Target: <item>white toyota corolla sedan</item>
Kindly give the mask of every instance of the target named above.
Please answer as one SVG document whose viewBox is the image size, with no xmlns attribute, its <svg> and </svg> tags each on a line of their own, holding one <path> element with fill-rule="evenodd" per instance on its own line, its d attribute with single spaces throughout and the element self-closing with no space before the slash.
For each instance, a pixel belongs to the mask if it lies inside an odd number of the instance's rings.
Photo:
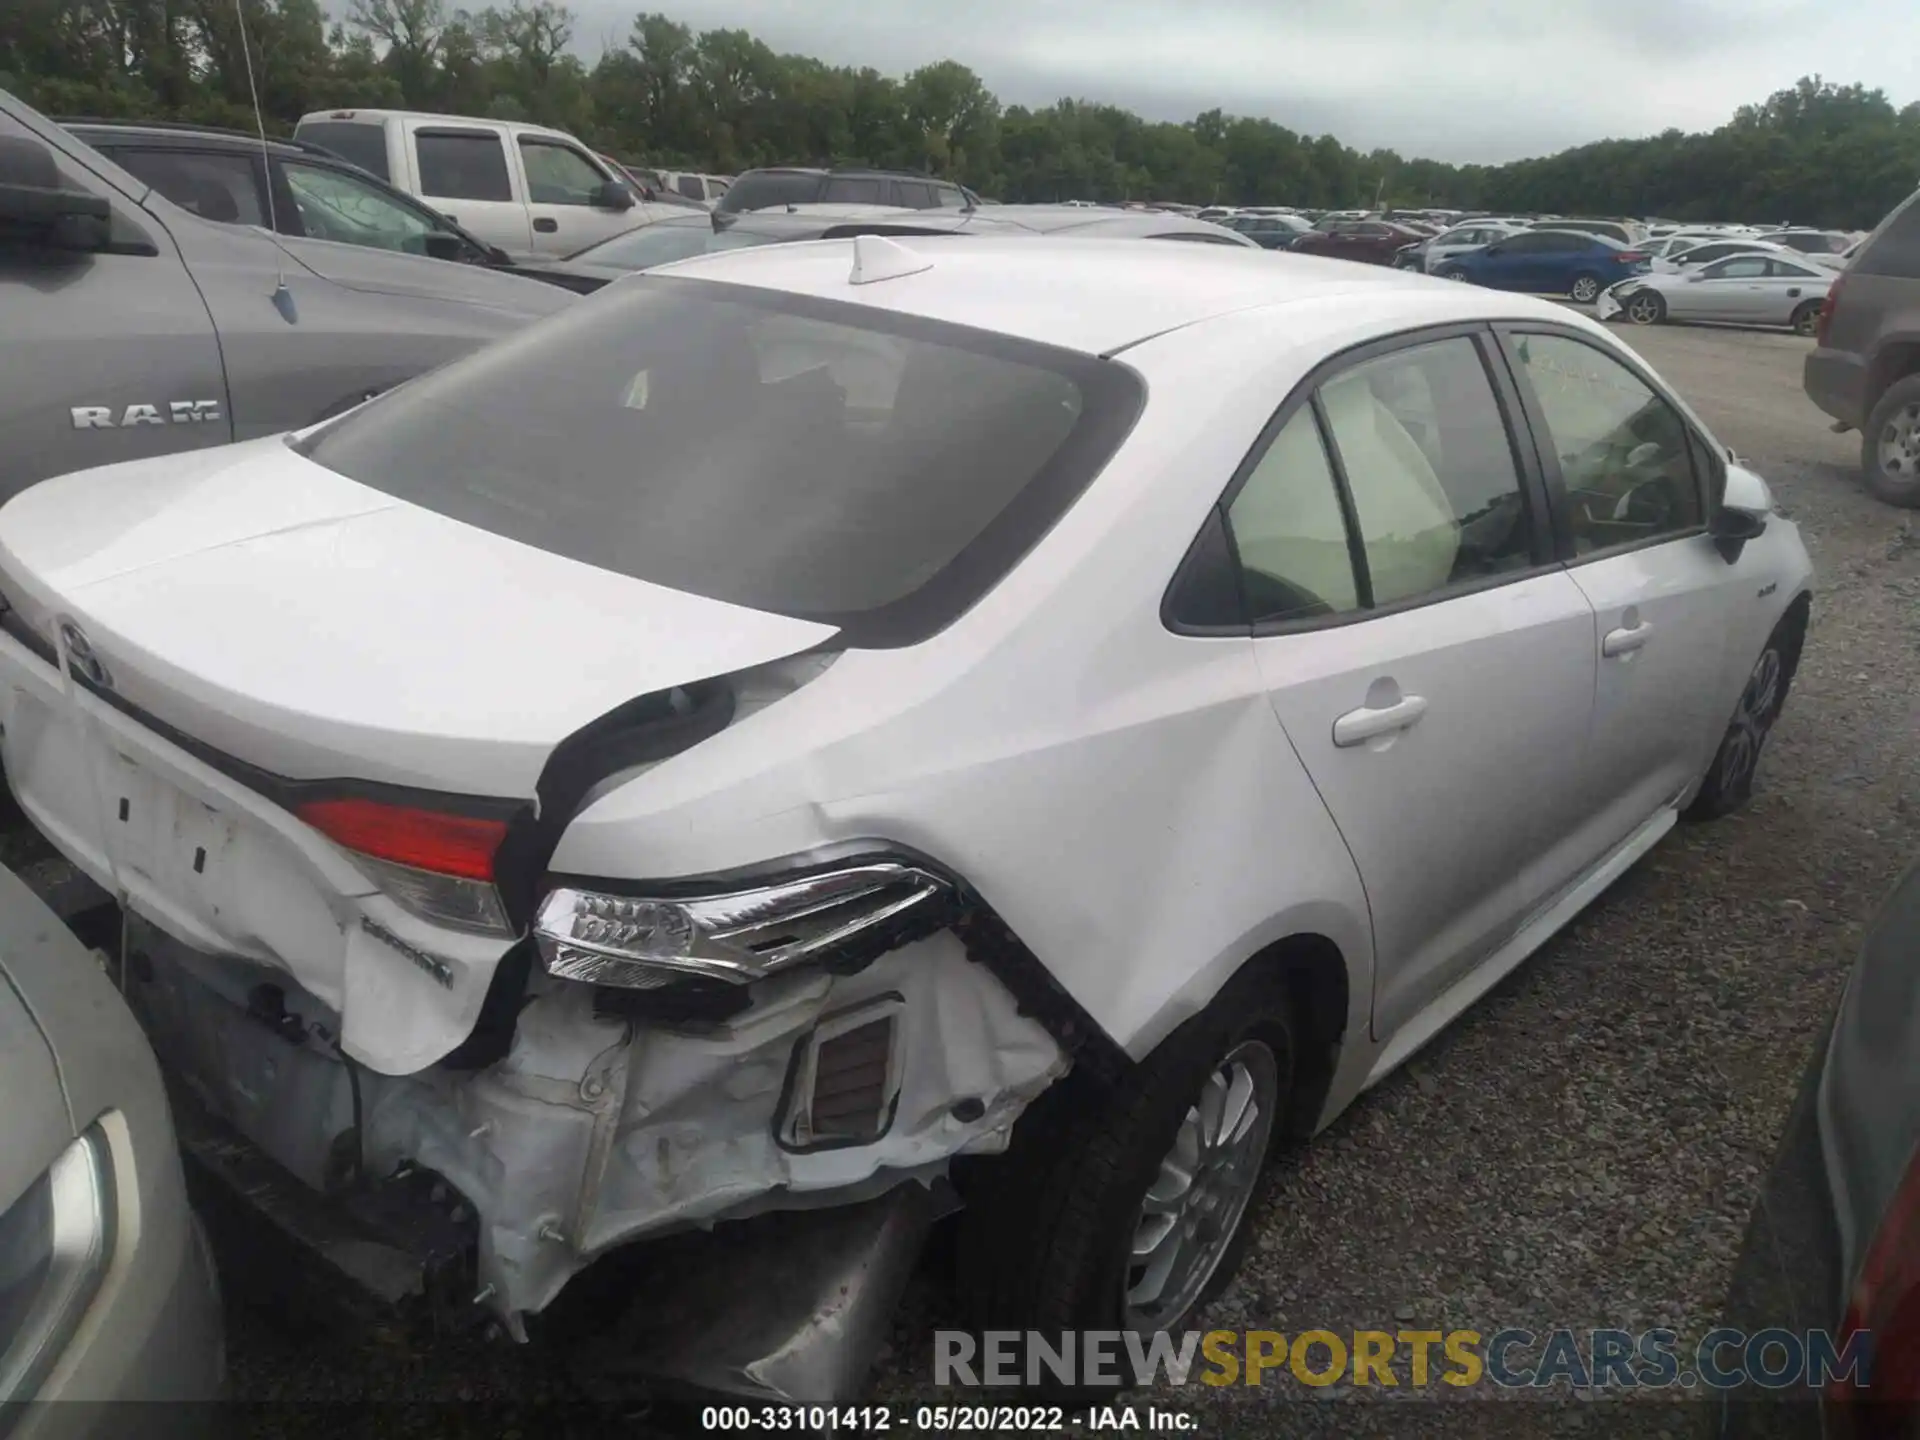
<svg viewBox="0 0 1920 1440">
<path fill-rule="evenodd" d="M 1553 304 L 1364 266 L 1202 245 L 867 236 L 722 254 L 623 281 L 581 307 L 304 433 L 48 480 L 0 509 L 0 710 L 6 775 L 31 818 L 132 913 L 133 997 L 161 1052 L 228 1125 L 316 1192 L 426 1171 L 478 1213 L 472 1295 L 515 1328 L 591 1260 L 629 1242 L 787 1209 L 817 1214 L 959 1181 L 965 1281 L 983 1319 L 1036 1328 L 1176 1329 L 1229 1273 L 1270 1141 L 1313 1135 L 1553 935 L 1677 822 L 1740 806 L 1802 651 L 1811 569 L 1796 529 L 1686 404 L 1600 326 Z"/>
</svg>

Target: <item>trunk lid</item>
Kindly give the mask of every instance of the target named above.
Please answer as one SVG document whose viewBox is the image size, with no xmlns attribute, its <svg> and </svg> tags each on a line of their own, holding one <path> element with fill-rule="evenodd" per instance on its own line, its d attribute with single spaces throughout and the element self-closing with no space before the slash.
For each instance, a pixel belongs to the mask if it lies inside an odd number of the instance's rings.
<svg viewBox="0 0 1920 1440">
<path fill-rule="evenodd" d="M 476 796 L 528 798 L 553 747 L 576 730 L 632 698 L 749 668 L 806 650 L 834 634 L 833 628 L 691 595 L 579 563 L 399 501 L 312 463 L 275 439 L 63 476 L 31 488 L 0 509 L 0 584 L 29 627 L 50 641 L 61 616 L 76 623 L 119 696 L 166 725 L 247 763 L 288 779 L 352 778 Z"/>
</svg>

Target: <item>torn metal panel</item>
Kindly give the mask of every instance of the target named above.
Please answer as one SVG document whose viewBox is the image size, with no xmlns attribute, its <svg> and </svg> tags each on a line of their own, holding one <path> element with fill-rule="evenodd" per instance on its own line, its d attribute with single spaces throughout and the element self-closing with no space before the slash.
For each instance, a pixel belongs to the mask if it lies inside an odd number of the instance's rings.
<svg viewBox="0 0 1920 1440">
<path fill-rule="evenodd" d="M 478 1211 L 478 1287 L 508 1323 L 543 1307 L 595 1256 L 633 1240 L 755 1213 L 862 1199 L 907 1179 L 936 1179 L 953 1155 L 1004 1150 L 1019 1113 L 1071 1063 L 1042 1025 L 1019 1012 L 1004 986 L 947 931 L 889 953 L 854 976 L 802 971 L 762 983 L 750 1008 L 723 1024 L 675 1029 L 595 1014 L 591 989 L 535 975 L 507 1057 L 476 1073 L 437 1067 L 404 1078 L 359 1071 L 359 1153 L 371 1178 L 412 1164 L 443 1178 Z M 354 1126 L 352 1083 L 331 1041 L 338 1019 L 314 997 L 286 992 L 287 1020 L 266 1024 L 247 998 L 268 970 L 194 954 L 140 921 L 133 939 L 152 973 L 131 995 L 162 1053 L 213 1110 L 305 1183 L 318 1190 L 340 1185 L 339 1137 Z M 892 1021 L 887 1128 L 872 1142 L 796 1150 L 780 1143 L 790 1108 L 809 1099 L 794 1083 L 794 1055 L 824 1018 L 873 1010 L 880 1001 Z"/>
</svg>

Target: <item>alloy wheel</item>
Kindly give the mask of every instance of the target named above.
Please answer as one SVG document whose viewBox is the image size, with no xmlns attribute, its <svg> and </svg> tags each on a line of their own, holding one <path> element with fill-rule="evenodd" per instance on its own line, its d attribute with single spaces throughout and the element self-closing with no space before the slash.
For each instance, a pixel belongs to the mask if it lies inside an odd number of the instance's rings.
<svg viewBox="0 0 1920 1440">
<path fill-rule="evenodd" d="M 1781 701 L 1783 673 L 1780 652 L 1771 644 L 1762 654 L 1744 689 L 1723 749 L 1719 782 L 1723 793 L 1734 793 L 1751 781 Z"/>
<path fill-rule="evenodd" d="M 1637 324 L 1646 325 L 1657 323 L 1661 316 L 1661 305 L 1655 297 L 1645 293 L 1632 296 L 1626 307 L 1626 312 L 1630 320 Z"/>
<path fill-rule="evenodd" d="M 1817 308 L 1804 309 L 1793 317 L 1793 330 L 1797 335 L 1811 336 L 1816 333 L 1818 326 L 1819 312 Z"/>
<path fill-rule="evenodd" d="M 1902 406 L 1889 416 L 1881 431 L 1878 446 L 1878 456 L 1881 469 L 1887 474 L 1908 481 L 1920 478 L 1920 400 Z"/>
<path fill-rule="evenodd" d="M 1583 303 L 1592 302 L 1596 297 L 1600 288 L 1597 280 L 1589 276 L 1580 276 L 1574 282 L 1570 293 L 1573 300 Z"/>
<path fill-rule="evenodd" d="M 1123 1288 L 1124 1324 L 1141 1333 L 1170 1327 L 1197 1303 L 1228 1251 L 1259 1181 L 1278 1103 L 1278 1065 L 1273 1051 L 1263 1040 L 1251 1039 L 1240 1042 L 1214 1067 L 1188 1111 L 1137 1212 Z"/>
</svg>

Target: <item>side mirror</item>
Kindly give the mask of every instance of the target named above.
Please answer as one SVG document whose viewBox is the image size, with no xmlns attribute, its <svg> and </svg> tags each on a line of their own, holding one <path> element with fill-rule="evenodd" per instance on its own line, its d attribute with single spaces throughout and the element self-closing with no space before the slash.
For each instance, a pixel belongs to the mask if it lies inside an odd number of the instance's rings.
<svg viewBox="0 0 1920 1440">
<path fill-rule="evenodd" d="M 1730 565 L 1738 560 L 1746 544 L 1765 532 L 1768 517 L 1760 512 L 1724 505 L 1715 510 L 1708 526 L 1708 533 L 1719 553 Z"/>
<path fill-rule="evenodd" d="M 617 180 L 605 181 L 594 193 L 592 203 L 595 208 L 623 211 L 630 210 L 635 204 L 634 196 L 629 188 L 623 183 Z"/>
<path fill-rule="evenodd" d="M 74 252 L 93 252 L 105 249 L 111 241 L 111 210 L 107 200 L 85 191 L 65 188 L 50 149 L 33 137 L 0 137 L 0 243 Z"/>
<path fill-rule="evenodd" d="M 466 242 L 458 235 L 448 232 L 436 231 L 427 233 L 422 239 L 424 253 L 429 257 L 441 260 L 458 261 L 464 259 L 468 248 Z"/>
<path fill-rule="evenodd" d="M 1503 253 L 1505 248 L 1503 245 L 1497 243 L 1485 247 L 1483 253 L 1489 255 L 1497 255 Z"/>
</svg>

